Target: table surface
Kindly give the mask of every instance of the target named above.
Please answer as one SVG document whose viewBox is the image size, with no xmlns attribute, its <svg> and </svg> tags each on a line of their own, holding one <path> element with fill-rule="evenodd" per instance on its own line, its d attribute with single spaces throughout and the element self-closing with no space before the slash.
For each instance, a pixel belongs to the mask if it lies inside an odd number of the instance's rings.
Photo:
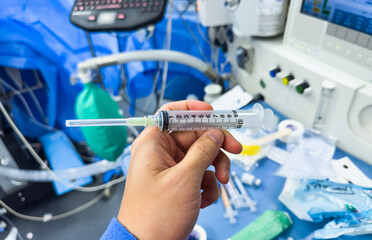
<svg viewBox="0 0 372 240">
<path fill-rule="evenodd" d="M 258 167 L 254 169 L 252 173 L 263 180 L 260 187 L 256 188 L 246 187 L 247 192 L 254 200 L 258 202 L 258 208 L 257 212 L 252 213 L 247 209 L 239 210 L 238 222 L 232 226 L 223 216 L 225 210 L 223 205 L 221 199 L 208 208 L 201 210 L 197 224 L 203 227 L 207 234 L 209 240 L 214 240 L 227 239 L 243 228 L 259 216 L 265 211 L 269 209 L 273 210 L 288 211 L 294 223 L 292 227 L 284 232 L 278 239 L 288 239 L 289 236 L 295 239 L 303 239 L 315 230 L 323 227 L 326 222 L 318 223 L 313 223 L 300 220 L 295 216 L 277 199 L 286 180 L 273 174 L 280 165 L 266 158 L 260 161 Z M 90 208 L 68 218 L 56 221 L 44 223 L 29 221 L 10 216 L 10 218 L 19 230 L 25 240 L 28 232 L 33 233 L 33 239 L 39 240 L 80 239 L 78 240 L 93 239 L 98 239 L 103 233 L 111 219 L 116 216 L 119 209 L 124 188 L 124 182 L 112 188 L 112 198 L 101 200 Z M 59 197 L 55 196 L 51 196 L 23 210 L 22 213 L 37 216 L 41 216 L 46 212 L 50 212 L 56 214 L 65 212 L 78 206 L 92 199 L 97 193 L 83 193 L 74 191 Z M 338 149 L 335 154 L 335 159 L 347 156 L 369 177 L 372 178 L 372 166 L 365 163 L 349 155 Z M 241 175 L 244 171 L 233 164 L 231 169 Z M 371 235 L 363 235 L 352 239 L 371 239 Z M 274 110 L 274 111 L 282 120 L 284 116 Z M 338 239 L 350 239 L 350 237 L 341 237 Z"/>
<path fill-rule="evenodd" d="M 284 185 L 285 179 L 274 174 L 280 165 L 266 158 L 259 161 L 259 166 L 253 169 L 251 173 L 262 180 L 261 184 L 258 188 L 250 187 L 246 187 L 246 190 L 252 199 L 258 202 L 258 211 L 253 213 L 246 209 L 239 209 L 238 220 L 236 224 L 229 224 L 227 219 L 222 217 L 225 211 L 221 198 L 211 206 L 205 209 L 201 210 L 197 224 L 203 227 L 207 234 L 209 240 L 224 240 L 232 236 L 258 217 L 267 210 L 274 210 L 285 211 L 289 213 L 293 221 L 293 226 L 280 235 L 277 239 L 288 239 L 289 236 L 295 239 L 304 239 L 310 235 L 315 230 L 322 228 L 327 221 L 319 223 L 307 222 L 299 219 L 288 210 L 278 199 Z M 372 166 L 355 158 L 347 154 L 341 150 L 337 149 L 333 158 L 338 159 L 347 156 L 369 177 L 372 178 Z M 239 176 L 245 171 L 233 164 L 231 170 L 236 171 Z M 363 236 L 353 237 L 352 239 L 372 239 L 371 235 L 365 235 Z M 280 121 L 286 118 L 274 109 L 273 110 L 277 116 L 278 114 Z M 337 239 L 350 239 L 352 237 L 342 236 Z M 278 147 L 285 148 L 284 144 L 277 142 Z M 260 102 L 265 107 L 269 107 L 266 103 Z"/>
</svg>

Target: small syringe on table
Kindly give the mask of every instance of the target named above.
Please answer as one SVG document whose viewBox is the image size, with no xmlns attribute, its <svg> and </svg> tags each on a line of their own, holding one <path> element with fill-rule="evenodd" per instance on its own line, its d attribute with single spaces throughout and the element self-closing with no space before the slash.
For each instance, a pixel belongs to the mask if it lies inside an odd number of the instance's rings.
<svg viewBox="0 0 372 240">
<path fill-rule="evenodd" d="M 66 120 L 66 126 L 69 127 L 102 126 L 121 126 L 125 125 L 136 126 L 150 126 L 157 127 L 162 131 L 191 131 L 196 130 L 219 129 L 249 128 L 253 133 L 259 131 L 263 124 L 267 125 L 271 123 L 275 126 L 276 122 L 275 115 L 266 108 L 264 112 L 261 105 L 255 104 L 254 108 L 247 110 L 227 110 L 205 111 L 160 111 L 158 115 L 150 115 L 142 117 L 123 118 L 111 119 L 88 119 Z"/>
<path fill-rule="evenodd" d="M 225 189 L 228 194 L 231 205 L 232 205 L 236 208 L 234 209 L 238 209 L 242 208 L 244 203 L 242 198 L 231 179 L 231 177 L 228 183 L 223 185 Z"/>
<path fill-rule="evenodd" d="M 225 212 L 224 217 L 229 219 L 229 221 L 232 225 L 233 224 L 237 222 L 237 220 L 235 217 L 237 216 L 238 212 L 234 210 L 233 209 L 232 207 L 224 186 L 222 185 L 220 185 L 221 191 L 221 196 L 223 203 L 224 206 L 226 211 Z"/>
<path fill-rule="evenodd" d="M 241 195 L 244 200 L 244 204 L 242 204 L 246 207 L 249 207 L 251 212 L 253 212 L 257 211 L 257 202 L 251 199 L 245 189 L 242 183 L 236 173 L 236 172 L 233 171 L 232 174 L 232 176 L 239 191 L 240 191 Z"/>
</svg>

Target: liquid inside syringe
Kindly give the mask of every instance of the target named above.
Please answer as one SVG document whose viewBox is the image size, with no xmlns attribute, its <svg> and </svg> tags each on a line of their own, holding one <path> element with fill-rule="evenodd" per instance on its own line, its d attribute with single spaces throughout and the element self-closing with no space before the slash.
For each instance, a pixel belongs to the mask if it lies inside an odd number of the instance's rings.
<svg viewBox="0 0 372 240">
<path fill-rule="evenodd" d="M 112 119 L 90 119 L 68 120 L 66 122 L 66 126 L 71 127 L 96 126 L 120 126 L 124 125 L 139 126 L 150 126 L 157 127 L 162 131 L 191 131 L 196 130 L 219 129 L 247 128 L 257 132 L 261 127 L 263 117 L 261 112 L 251 109 L 249 110 L 228 110 L 206 111 L 160 111 L 158 115 L 150 115 L 143 117 L 124 118 Z"/>
</svg>

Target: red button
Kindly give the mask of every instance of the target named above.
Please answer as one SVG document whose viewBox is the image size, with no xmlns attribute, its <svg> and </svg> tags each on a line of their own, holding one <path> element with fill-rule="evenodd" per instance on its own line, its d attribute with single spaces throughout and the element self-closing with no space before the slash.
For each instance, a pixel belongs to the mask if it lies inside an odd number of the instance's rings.
<svg viewBox="0 0 372 240">
<path fill-rule="evenodd" d="M 121 13 L 120 12 L 117 16 L 117 20 L 118 19 L 122 20 L 125 19 L 125 14 Z"/>
<path fill-rule="evenodd" d="M 96 20 L 96 16 L 92 15 L 90 15 L 89 17 L 88 15 L 88 20 L 91 21 L 95 21 Z"/>
</svg>

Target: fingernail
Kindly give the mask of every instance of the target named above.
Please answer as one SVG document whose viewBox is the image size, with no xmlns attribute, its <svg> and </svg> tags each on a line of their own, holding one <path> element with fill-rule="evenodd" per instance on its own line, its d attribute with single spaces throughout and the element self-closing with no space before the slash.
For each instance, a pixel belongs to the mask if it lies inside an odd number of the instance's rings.
<svg viewBox="0 0 372 240">
<path fill-rule="evenodd" d="M 223 132 L 221 132 L 217 130 L 211 130 L 206 133 L 211 139 L 215 141 L 217 145 L 221 145 L 223 141 L 224 137 L 222 133 Z"/>
<path fill-rule="evenodd" d="M 224 172 L 226 179 L 229 180 L 230 173 L 230 169 L 225 169 Z"/>
</svg>

